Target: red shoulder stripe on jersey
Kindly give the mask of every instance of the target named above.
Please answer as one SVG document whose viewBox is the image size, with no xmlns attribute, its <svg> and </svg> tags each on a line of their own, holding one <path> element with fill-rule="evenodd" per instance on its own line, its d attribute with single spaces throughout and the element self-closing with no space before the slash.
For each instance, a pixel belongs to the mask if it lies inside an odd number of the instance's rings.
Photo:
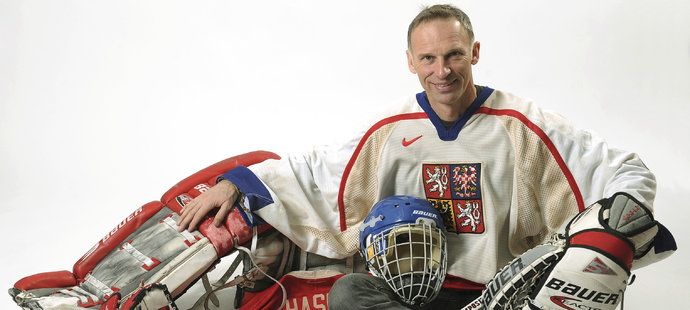
<svg viewBox="0 0 690 310">
<path fill-rule="evenodd" d="M 544 131 L 538 126 L 532 122 L 524 115 L 516 110 L 506 109 L 495 109 L 484 107 L 480 107 L 477 112 L 478 113 L 500 116 L 507 116 L 516 118 L 536 134 L 545 144 L 565 176 L 575 197 L 578 207 L 580 213 L 585 209 L 583 198 L 578 186 L 572 174 L 558 151 L 553 143 Z"/>
<path fill-rule="evenodd" d="M 347 230 L 346 222 L 343 195 L 346 183 L 355 161 L 368 138 L 377 130 L 386 125 L 404 120 L 428 118 L 427 114 L 423 112 L 416 112 L 414 113 L 409 113 L 396 115 L 382 119 L 375 124 L 367 131 L 359 142 L 344 171 L 341 179 L 338 197 L 338 203 L 340 223 L 341 232 Z"/>
</svg>

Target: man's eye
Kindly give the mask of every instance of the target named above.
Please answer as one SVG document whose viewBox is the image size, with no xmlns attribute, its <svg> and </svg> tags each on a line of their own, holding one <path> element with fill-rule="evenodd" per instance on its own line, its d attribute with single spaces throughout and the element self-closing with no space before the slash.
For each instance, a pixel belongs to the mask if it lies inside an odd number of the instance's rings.
<svg viewBox="0 0 690 310">
<path fill-rule="evenodd" d="M 422 61 L 427 62 L 432 62 L 434 58 L 432 57 L 434 56 L 430 56 L 426 55 L 428 56 L 423 56 L 421 59 Z"/>
<path fill-rule="evenodd" d="M 455 51 L 448 54 L 449 59 L 450 58 L 456 58 L 464 56 L 464 53 L 460 51 Z"/>
</svg>

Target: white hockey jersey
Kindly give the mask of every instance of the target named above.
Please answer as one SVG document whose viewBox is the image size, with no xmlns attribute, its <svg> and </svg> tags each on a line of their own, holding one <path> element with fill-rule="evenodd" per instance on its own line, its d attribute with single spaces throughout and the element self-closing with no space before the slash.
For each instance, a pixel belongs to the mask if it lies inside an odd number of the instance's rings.
<svg viewBox="0 0 690 310">
<path fill-rule="evenodd" d="M 421 93 L 380 118 L 377 122 L 344 145 L 317 148 L 306 154 L 285 156 L 280 160 L 269 160 L 263 163 L 230 171 L 224 176 L 234 182 L 245 196 L 245 208 L 259 216 L 307 251 L 334 258 L 343 258 L 357 253 L 359 225 L 375 202 L 390 195 L 412 195 L 426 198 L 443 214 L 448 233 L 448 274 L 478 283 L 486 283 L 503 266 L 516 256 L 542 242 L 588 205 L 620 191 L 629 193 L 648 206 L 652 207 L 656 184 L 654 177 L 636 154 L 610 148 L 600 139 L 585 131 L 576 129 L 562 117 L 540 109 L 532 103 L 507 93 L 482 86 L 476 100 L 452 127 L 446 128 L 431 108 L 425 93 Z"/>
</svg>

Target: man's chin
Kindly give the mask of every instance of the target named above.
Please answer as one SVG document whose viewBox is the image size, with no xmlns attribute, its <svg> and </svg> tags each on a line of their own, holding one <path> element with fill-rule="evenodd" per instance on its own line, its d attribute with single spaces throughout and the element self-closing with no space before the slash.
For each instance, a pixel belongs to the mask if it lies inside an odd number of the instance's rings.
<svg viewBox="0 0 690 310">
<path fill-rule="evenodd" d="M 458 94 L 452 93 L 433 93 L 429 95 L 428 96 L 429 100 L 435 104 L 448 105 L 452 105 L 457 104 L 460 100 L 458 99 L 462 97 L 462 96 Z"/>
</svg>

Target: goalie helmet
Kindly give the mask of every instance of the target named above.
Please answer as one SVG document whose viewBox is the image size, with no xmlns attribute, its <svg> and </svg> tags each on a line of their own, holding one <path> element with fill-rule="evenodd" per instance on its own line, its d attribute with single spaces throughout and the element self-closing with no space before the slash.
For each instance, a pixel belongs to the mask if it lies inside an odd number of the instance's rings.
<svg viewBox="0 0 690 310">
<path fill-rule="evenodd" d="M 391 196 L 376 203 L 360 227 L 360 252 L 364 258 L 370 271 L 376 276 L 384 279 L 393 290 L 408 304 L 419 306 L 427 304 L 435 298 L 440 289 L 446 274 L 446 239 L 444 226 L 440 213 L 426 200 L 409 196 Z"/>
</svg>

